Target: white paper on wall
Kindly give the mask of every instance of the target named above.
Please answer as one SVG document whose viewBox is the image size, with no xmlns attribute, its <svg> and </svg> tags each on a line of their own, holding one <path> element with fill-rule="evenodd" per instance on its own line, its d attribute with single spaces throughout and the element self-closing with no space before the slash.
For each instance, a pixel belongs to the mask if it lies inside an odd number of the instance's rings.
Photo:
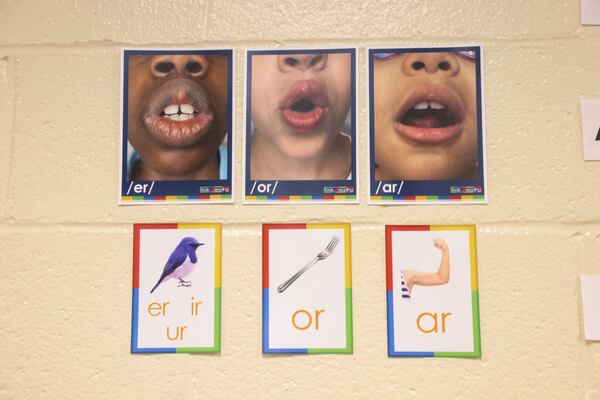
<svg viewBox="0 0 600 400">
<path fill-rule="evenodd" d="M 600 160 L 600 99 L 586 99 L 581 101 L 582 123 L 584 156 L 584 160 Z"/>
<path fill-rule="evenodd" d="M 600 0 L 581 0 L 581 23 L 584 25 L 600 25 Z"/>
<path fill-rule="evenodd" d="M 583 308 L 584 326 L 584 335 L 586 340 L 600 340 L 600 275 L 587 275 L 581 276 L 581 288 Z"/>
</svg>

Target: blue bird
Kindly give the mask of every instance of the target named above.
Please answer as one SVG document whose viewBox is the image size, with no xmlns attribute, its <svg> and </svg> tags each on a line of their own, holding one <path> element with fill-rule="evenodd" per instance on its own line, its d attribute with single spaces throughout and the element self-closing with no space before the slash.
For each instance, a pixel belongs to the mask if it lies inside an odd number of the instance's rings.
<svg viewBox="0 0 600 400">
<path fill-rule="evenodd" d="M 197 261 L 196 249 L 200 246 L 205 244 L 203 243 L 199 243 L 194 237 L 186 237 L 178 244 L 169 257 L 165 265 L 161 276 L 156 284 L 149 293 L 151 293 L 165 280 L 170 278 L 179 279 L 179 283 L 178 287 L 185 286 L 191 286 L 191 282 L 182 279 L 191 273 Z"/>
</svg>

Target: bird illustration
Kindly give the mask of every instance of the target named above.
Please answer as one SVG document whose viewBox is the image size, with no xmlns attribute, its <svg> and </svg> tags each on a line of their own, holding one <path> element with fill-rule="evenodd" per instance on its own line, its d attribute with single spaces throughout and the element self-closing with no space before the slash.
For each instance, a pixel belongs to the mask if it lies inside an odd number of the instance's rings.
<svg viewBox="0 0 600 400">
<path fill-rule="evenodd" d="M 179 279 L 179 283 L 178 287 L 190 287 L 192 282 L 183 280 L 183 278 L 190 274 L 198 260 L 197 258 L 196 251 L 198 247 L 204 245 L 204 243 L 199 243 L 194 237 L 184 237 L 175 248 L 169 257 L 165 265 L 161 276 L 156 284 L 149 293 L 152 293 L 164 281 L 170 278 Z"/>
</svg>

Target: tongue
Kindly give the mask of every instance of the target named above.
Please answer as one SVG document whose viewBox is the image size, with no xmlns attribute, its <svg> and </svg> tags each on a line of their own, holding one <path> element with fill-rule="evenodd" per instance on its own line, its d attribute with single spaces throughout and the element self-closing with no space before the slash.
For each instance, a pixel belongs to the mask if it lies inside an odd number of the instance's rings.
<svg viewBox="0 0 600 400">
<path fill-rule="evenodd" d="M 441 119 L 434 115 L 427 115 L 425 116 L 409 116 L 403 119 L 404 124 L 421 128 L 437 128 L 443 126 Z"/>
<path fill-rule="evenodd" d="M 426 110 L 411 110 L 403 117 L 401 122 L 406 125 L 422 128 L 437 128 L 449 126 L 455 124 L 454 117 L 445 110 L 435 110 L 430 109 Z"/>
</svg>

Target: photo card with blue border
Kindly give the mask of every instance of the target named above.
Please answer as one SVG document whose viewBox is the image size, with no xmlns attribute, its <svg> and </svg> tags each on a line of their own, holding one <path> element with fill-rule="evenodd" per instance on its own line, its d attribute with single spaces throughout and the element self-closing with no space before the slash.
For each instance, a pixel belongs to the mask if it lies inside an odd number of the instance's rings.
<svg viewBox="0 0 600 400">
<path fill-rule="evenodd" d="M 247 50 L 246 57 L 244 203 L 264 204 L 283 203 L 358 203 L 357 135 L 356 48 L 321 48 L 317 49 L 279 49 Z"/>
<path fill-rule="evenodd" d="M 487 204 L 487 194 L 485 168 L 485 144 L 483 106 L 482 51 L 480 46 L 451 46 L 445 47 L 410 48 L 368 48 L 369 143 L 369 204 L 387 205 L 394 204 Z"/>
<path fill-rule="evenodd" d="M 233 203 L 233 119 L 233 49 L 122 49 L 121 142 L 119 204 L 126 205 L 178 203 Z"/>
</svg>

